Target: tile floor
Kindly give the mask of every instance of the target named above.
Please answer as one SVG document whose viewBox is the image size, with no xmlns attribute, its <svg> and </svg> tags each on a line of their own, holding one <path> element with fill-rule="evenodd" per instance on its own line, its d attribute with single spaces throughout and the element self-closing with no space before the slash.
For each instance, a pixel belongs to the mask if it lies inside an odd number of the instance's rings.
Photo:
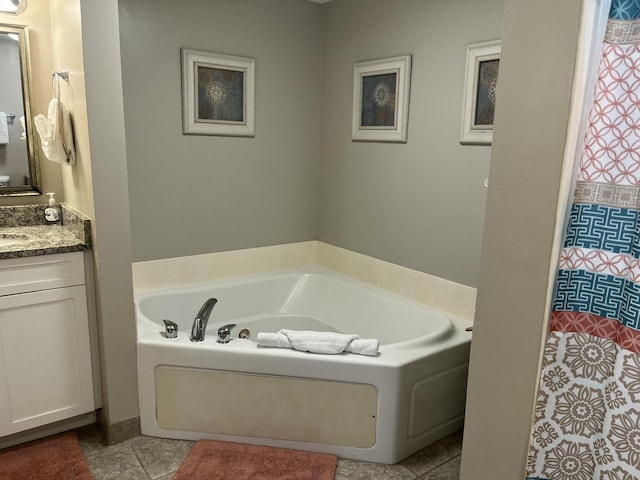
<svg viewBox="0 0 640 480">
<path fill-rule="evenodd" d="M 193 445 L 191 441 L 163 439 L 144 436 L 139 436 L 114 446 L 106 447 L 100 444 L 100 436 L 93 426 L 78 430 L 79 441 L 95 480 L 170 480 Z M 386 465 L 339 458 L 334 480 L 459 480 L 459 474 L 462 439 L 462 432 L 460 431 L 435 443 L 394 465 Z"/>
</svg>

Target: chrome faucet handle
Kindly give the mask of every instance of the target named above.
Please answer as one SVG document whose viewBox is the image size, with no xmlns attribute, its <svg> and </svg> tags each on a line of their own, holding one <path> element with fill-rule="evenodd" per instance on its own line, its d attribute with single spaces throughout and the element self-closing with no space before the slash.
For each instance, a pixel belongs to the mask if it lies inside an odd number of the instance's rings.
<svg viewBox="0 0 640 480">
<path fill-rule="evenodd" d="M 237 324 L 228 324 L 218 328 L 218 337 L 217 342 L 220 343 L 229 343 L 231 330 L 232 329 L 237 326 L 235 325 Z"/>
<path fill-rule="evenodd" d="M 172 338 L 177 338 L 178 334 L 178 326 L 176 323 L 166 319 L 163 320 L 165 327 L 165 329 L 166 337 L 171 339 Z"/>
</svg>

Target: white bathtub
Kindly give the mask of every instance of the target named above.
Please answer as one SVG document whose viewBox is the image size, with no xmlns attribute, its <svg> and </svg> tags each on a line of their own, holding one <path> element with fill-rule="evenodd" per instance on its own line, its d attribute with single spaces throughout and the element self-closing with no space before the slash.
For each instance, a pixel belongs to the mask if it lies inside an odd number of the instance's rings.
<svg viewBox="0 0 640 480">
<path fill-rule="evenodd" d="M 469 323 L 318 266 L 303 269 L 249 276 L 146 293 L 136 296 L 138 371 L 142 434 L 177 439 L 217 439 L 337 454 L 342 457 L 385 463 L 396 462 L 440 438 L 462 428 L 471 333 L 464 332 Z M 376 357 L 353 354 L 325 355 L 258 346 L 255 342 L 258 331 L 275 332 L 282 328 L 302 330 L 327 330 L 358 334 L 363 338 L 377 338 L 381 344 Z M 205 341 L 196 343 L 189 340 L 192 321 L 203 302 L 212 296 L 219 300 L 210 317 Z M 216 343 L 218 326 L 236 322 L 230 344 Z M 179 324 L 179 338 L 170 339 L 165 336 L 162 319 L 169 319 Z M 251 330 L 249 339 L 236 338 L 241 329 Z"/>
</svg>

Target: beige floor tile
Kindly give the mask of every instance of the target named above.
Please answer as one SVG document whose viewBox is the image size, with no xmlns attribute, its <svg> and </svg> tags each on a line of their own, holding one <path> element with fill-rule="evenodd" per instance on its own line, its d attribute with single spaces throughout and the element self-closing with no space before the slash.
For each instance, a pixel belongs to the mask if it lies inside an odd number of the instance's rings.
<svg viewBox="0 0 640 480">
<path fill-rule="evenodd" d="M 392 465 L 364 462 L 346 459 L 339 459 L 334 480 L 412 480 L 416 478 L 414 474 L 406 468 L 398 464 Z"/>
<path fill-rule="evenodd" d="M 162 477 L 156 480 L 172 480 L 173 476 L 175 473 L 176 472 L 171 472 L 171 473 Z"/>
<path fill-rule="evenodd" d="M 420 477 L 419 476 L 420 480 L 459 480 L 460 474 L 460 468 L 461 456 L 458 456 L 441 466 L 431 471 Z"/>
<path fill-rule="evenodd" d="M 422 475 L 447 462 L 462 453 L 455 438 L 447 437 L 426 447 L 400 462 L 400 464 L 406 467 L 417 476 Z"/>
<path fill-rule="evenodd" d="M 129 441 L 120 444 L 106 448 L 103 450 L 87 457 L 87 462 L 93 474 L 95 480 L 148 480 L 148 477 L 138 459 Z"/>
<path fill-rule="evenodd" d="M 182 440 L 177 440 L 143 436 L 139 436 L 131 440 L 131 444 L 148 476 L 154 480 L 176 471 L 193 446 L 195 442 Z"/>
<path fill-rule="evenodd" d="M 454 440 L 459 448 L 462 448 L 463 440 L 463 430 L 458 430 L 460 431 L 456 432 L 448 437 Z"/>
<path fill-rule="evenodd" d="M 96 425 L 91 425 L 86 427 L 83 427 L 77 430 L 78 441 L 85 457 L 88 457 L 109 448 L 101 444 L 101 437 Z"/>
</svg>

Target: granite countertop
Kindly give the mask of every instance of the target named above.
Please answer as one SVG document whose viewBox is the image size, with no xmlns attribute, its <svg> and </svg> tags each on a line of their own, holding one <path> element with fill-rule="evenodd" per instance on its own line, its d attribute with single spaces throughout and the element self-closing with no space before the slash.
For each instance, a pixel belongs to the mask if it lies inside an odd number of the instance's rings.
<svg viewBox="0 0 640 480">
<path fill-rule="evenodd" d="M 49 205 L 37 205 L 0 207 L 0 259 L 15 258 L 62 253 L 86 250 L 91 248 L 91 240 L 90 219 L 64 203 L 59 205 L 62 210 L 62 221 L 60 225 L 48 224 L 44 218 L 44 210 Z"/>
</svg>

